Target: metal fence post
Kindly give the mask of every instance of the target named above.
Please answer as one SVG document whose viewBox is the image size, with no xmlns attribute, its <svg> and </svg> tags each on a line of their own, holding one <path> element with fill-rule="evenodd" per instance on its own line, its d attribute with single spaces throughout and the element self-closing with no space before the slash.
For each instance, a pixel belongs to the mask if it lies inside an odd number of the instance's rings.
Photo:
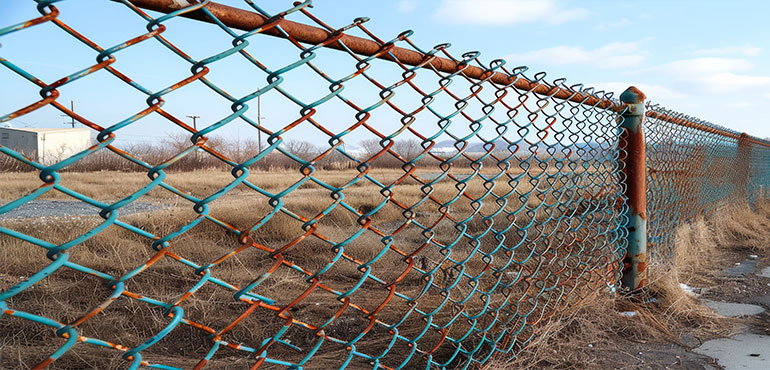
<svg viewBox="0 0 770 370">
<path fill-rule="evenodd" d="M 737 155 L 735 167 L 734 169 L 738 178 L 736 186 L 741 187 L 738 191 L 751 203 L 752 198 L 752 189 L 750 189 L 751 181 L 751 168 L 752 144 L 750 140 L 750 136 L 747 133 L 743 132 L 738 139 L 737 146 Z"/>
<path fill-rule="evenodd" d="M 633 291 L 644 286 L 647 281 L 647 245 L 646 194 L 647 190 L 645 140 L 642 125 L 644 117 L 644 101 L 646 97 L 642 92 L 632 85 L 620 95 L 621 102 L 628 107 L 622 114 L 622 119 L 620 137 L 620 148 L 622 152 L 619 160 L 622 170 L 625 175 L 625 186 L 624 191 L 628 201 L 628 222 L 626 226 L 628 230 L 626 255 L 623 260 L 624 264 L 621 282 L 623 286 Z"/>
</svg>

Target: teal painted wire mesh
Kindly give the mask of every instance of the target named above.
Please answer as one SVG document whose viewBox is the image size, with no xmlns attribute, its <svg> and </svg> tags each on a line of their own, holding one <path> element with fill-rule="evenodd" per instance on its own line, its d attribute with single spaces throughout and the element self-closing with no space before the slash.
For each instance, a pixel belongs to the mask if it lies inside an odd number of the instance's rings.
<svg viewBox="0 0 770 370">
<path fill-rule="evenodd" d="M 0 29 L 3 38 L 39 27 L 65 34 L 87 47 L 90 62 L 48 81 L 38 78 L 24 60 L 0 59 L 3 66 L 39 89 L 40 98 L 18 108 L 0 104 L 0 121 L 14 121 L 38 110 L 54 108 L 97 133 L 95 146 L 47 165 L 4 145 L 0 153 L 20 171 L 33 171 L 40 180 L 26 195 L 2 201 L 0 230 L 5 252 L 25 263 L 4 261 L 0 303 L 5 351 L 16 351 L 9 366 L 93 366 L 101 368 L 216 368 L 237 364 L 255 368 L 471 368 L 496 356 L 514 356 L 531 342 L 543 322 L 598 290 L 616 286 L 625 245 L 625 222 L 617 113 L 594 106 L 557 99 L 484 80 L 469 80 L 460 71 L 448 73 L 334 51 L 354 66 L 342 74 L 323 71 L 323 46 L 305 46 L 290 39 L 277 41 L 296 48 L 280 63 L 270 57 L 274 50 L 256 46 L 269 30 L 282 30 L 276 23 L 245 33 L 228 28 L 209 13 L 216 25 L 208 29 L 228 38 L 215 54 L 193 57 L 163 35 L 185 20 L 180 15 L 205 7 L 194 5 L 166 15 L 149 14 L 125 1 L 113 4 L 133 12 L 146 29 L 115 45 L 99 45 L 63 21 L 67 3 L 37 2 L 42 16 Z M 113 122 L 92 121 L 87 107 L 75 114 L 58 96 L 70 86 L 86 83 L 96 75 L 107 75 L 147 101 L 144 107 Z M 485 65 L 476 52 L 453 58 L 445 44 L 428 50 L 417 47 L 406 32 L 387 42 L 370 34 L 360 19 L 341 29 L 360 32 L 381 45 L 383 54 L 394 44 L 415 50 L 429 60 L 436 55 L 548 86 L 567 90 L 564 80 L 547 83 L 543 72 L 529 77 L 525 67 L 509 68 L 499 59 Z M 122 55 L 151 43 L 161 46 L 188 69 L 179 80 L 159 86 L 160 79 L 123 73 Z M 148 121 L 181 130 L 188 141 L 163 160 L 150 161 L 135 147 L 118 146 L 124 131 Z M 106 174 L 84 171 L 83 164 L 105 153 L 124 162 L 146 180 L 134 191 L 111 195 L 90 195 Z M 197 87 L 215 95 L 196 104 L 225 106 L 230 112 L 193 129 L 181 114 L 166 108 L 184 91 Z M 54 195 L 90 206 L 95 211 L 76 220 L 48 217 L 25 219 L 13 216 L 19 208 Z M 254 138 L 259 130 L 267 141 L 248 148 L 249 155 L 236 160 L 213 144 L 215 135 L 238 122 L 250 129 L 239 136 Z M 182 172 L 177 166 L 203 158 L 230 177 L 217 188 L 186 187 L 174 179 L 213 176 L 214 172 Z M 254 102 L 269 93 L 294 105 L 292 119 L 260 125 Z M 262 78 L 227 85 L 212 77 L 221 62 L 237 58 Z M 242 6 L 274 19 L 291 16 L 326 27 L 308 12 L 309 1 L 273 15 L 248 1 Z M 301 151 L 286 139 L 301 127 L 325 144 L 318 152 Z M 355 153 L 348 148 L 363 137 L 373 138 L 368 153 Z M 312 86 L 292 76 L 299 69 L 323 81 Z M 568 88 L 606 100 L 613 96 L 576 85 Z M 334 102 L 342 107 L 330 119 L 321 112 Z M 398 118 L 378 126 L 375 118 L 386 113 Z M 289 169 L 282 172 L 271 167 L 280 161 Z M 395 69 L 395 74 L 377 73 L 379 67 Z M 134 213 L 139 205 L 152 211 Z"/>
<path fill-rule="evenodd" d="M 769 162 L 770 146 L 767 141 L 743 135 L 733 130 L 649 103 L 645 109 L 667 118 L 647 117 L 644 124 L 648 173 L 647 210 L 650 224 L 648 228 L 648 248 L 653 255 L 657 254 L 663 262 L 674 253 L 675 233 L 678 226 L 694 220 L 698 216 L 708 217 L 724 203 L 739 204 L 754 201 L 762 189 L 770 185 L 768 166 Z M 683 125 L 680 121 L 689 121 L 688 125 Z"/>
<path fill-rule="evenodd" d="M 749 146 L 750 150 L 749 157 L 750 157 L 749 168 L 749 187 L 748 194 L 750 198 L 750 204 L 754 205 L 757 199 L 766 199 L 770 193 L 770 169 L 767 168 L 770 166 L 770 145 L 759 145 L 753 142 Z M 762 143 L 769 144 L 767 140 L 756 140 Z"/>
</svg>

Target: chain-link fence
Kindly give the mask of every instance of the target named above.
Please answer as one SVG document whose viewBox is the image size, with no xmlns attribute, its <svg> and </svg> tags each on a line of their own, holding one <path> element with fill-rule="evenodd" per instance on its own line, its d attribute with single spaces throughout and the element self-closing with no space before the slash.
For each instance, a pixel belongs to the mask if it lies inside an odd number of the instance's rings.
<svg viewBox="0 0 770 370">
<path fill-rule="evenodd" d="M 647 206 L 650 222 L 648 237 L 651 252 L 665 258 L 673 253 L 675 232 L 678 225 L 691 221 L 697 216 L 708 216 L 717 210 L 717 206 L 726 202 L 735 204 L 753 202 L 768 184 L 768 156 L 770 152 L 770 143 L 727 128 L 654 105 L 647 104 L 648 116 L 644 126 L 646 137 L 647 156 L 648 200 Z"/>
<path fill-rule="evenodd" d="M 0 148 L 6 192 L 0 199 L 0 236 L 3 246 L 0 274 L 1 364 L 8 367 L 181 368 L 471 368 L 497 356 L 514 356 L 531 342 L 546 319 L 566 312 L 590 293 L 618 286 L 627 245 L 624 158 L 620 127 L 627 107 L 606 93 L 529 73 L 525 67 L 508 67 L 503 59 L 484 63 L 476 51 L 453 57 L 446 43 L 427 50 L 416 46 L 407 31 L 386 42 L 367 30 L 363 17 L 340 29 L 329 26 L 309 12 L 309 0 L 283 12 L 269 12 L 249 0 L 240 8 L 211 3 L 126 0 L 103 4 L 105 17 L 124 39 L 104 46 L 93 39 L 106 39 L 81 19 L 78 28 L 65 21 L 70 2 L 37 1 L 40 15 L 0 29 L 3 42 L 40 28 L 78 43 L 86 64 L 53 68 L 56 77 L 23 57 L 34 50 L 5 48 L 22 57 L 1 56 L 5 79 L 25 82 L 40 95 L 23 106 L 0 105 L 0 122 L 14 122 L 52 108 L 96 133 L 92 146 L 46 163 L 40 151 L 27 153 L 5 141 Z M 767 181 L 768 151 L 752 138 L 752 151 L 741 151 L 739 141 L 660 118 L 647 120 L 651 240 L 657 249 L 669 247 L 674 227 L 719 199 L 753 196 Z M 72 92 L 81 100 L 106 99 L 112 114 L 105 120 L 94 107 L 75 112 L 62 95 Z M 192 105 L 221 113 L 191 126 L 186 118 Z M 163 127 L 178 133 L 155 139 L 163 146 L 134 145 L 131 137 L 159 135 Z M 723 177 L 713 176 L 744 157 L 752 166 Z M 215 39 L 200 42 L 187 27 L 202 27 Z M 282 116 L 264 119 L 260 113 L 260 101 Z M 145 73 L 164 64 L 180 67 L 151 77 Z M 90 80 L 100 81 L 98 87 L 75 90 Z M 317 28 L 286 20 L 294 16 Z"/>
</svg>

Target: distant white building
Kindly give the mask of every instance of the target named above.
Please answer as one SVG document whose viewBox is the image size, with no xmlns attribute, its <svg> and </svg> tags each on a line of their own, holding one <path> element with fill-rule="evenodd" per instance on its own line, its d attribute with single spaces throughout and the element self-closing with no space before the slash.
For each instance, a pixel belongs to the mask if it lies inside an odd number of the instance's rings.
<svg viewBox="0 0 770 370">
<path fill-rule="evenodd" d="M 91 131 L 87 128 L 8 128 L 0 127 L 0 145 L 10 148 L 44 165 L 50 165 L 88 148 L 91 146 Z"/>
</svg>

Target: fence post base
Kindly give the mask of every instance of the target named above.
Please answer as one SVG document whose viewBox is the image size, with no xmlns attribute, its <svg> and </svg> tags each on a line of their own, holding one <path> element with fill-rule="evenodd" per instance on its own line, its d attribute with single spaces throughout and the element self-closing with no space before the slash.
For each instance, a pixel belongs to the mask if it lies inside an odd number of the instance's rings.
<svg viewBox="0 0 770 370">
<path fill-rule="evenodd" d="M 644 117 L 644 105 L 645 95 L 635 87 L 631 86 L 620 95 L 621 102 L 627 107 L 622 114 L 620 141 L 620 163 L 624 176 L 624 193 L 628 201 L 629 209 L 627 214 L 628 220 L 626 227 L 628 231 L 627 242 L 627 250 L 623 261 L 624 265 L 622 273 L 621 284 L 626 288 L 633 291 L 645 286 L 647 281 L 647 243 L 646 194 L 647 189 L 646 178 L 646 165 L 645 142 L 642 124 Z"/>
</svg>

